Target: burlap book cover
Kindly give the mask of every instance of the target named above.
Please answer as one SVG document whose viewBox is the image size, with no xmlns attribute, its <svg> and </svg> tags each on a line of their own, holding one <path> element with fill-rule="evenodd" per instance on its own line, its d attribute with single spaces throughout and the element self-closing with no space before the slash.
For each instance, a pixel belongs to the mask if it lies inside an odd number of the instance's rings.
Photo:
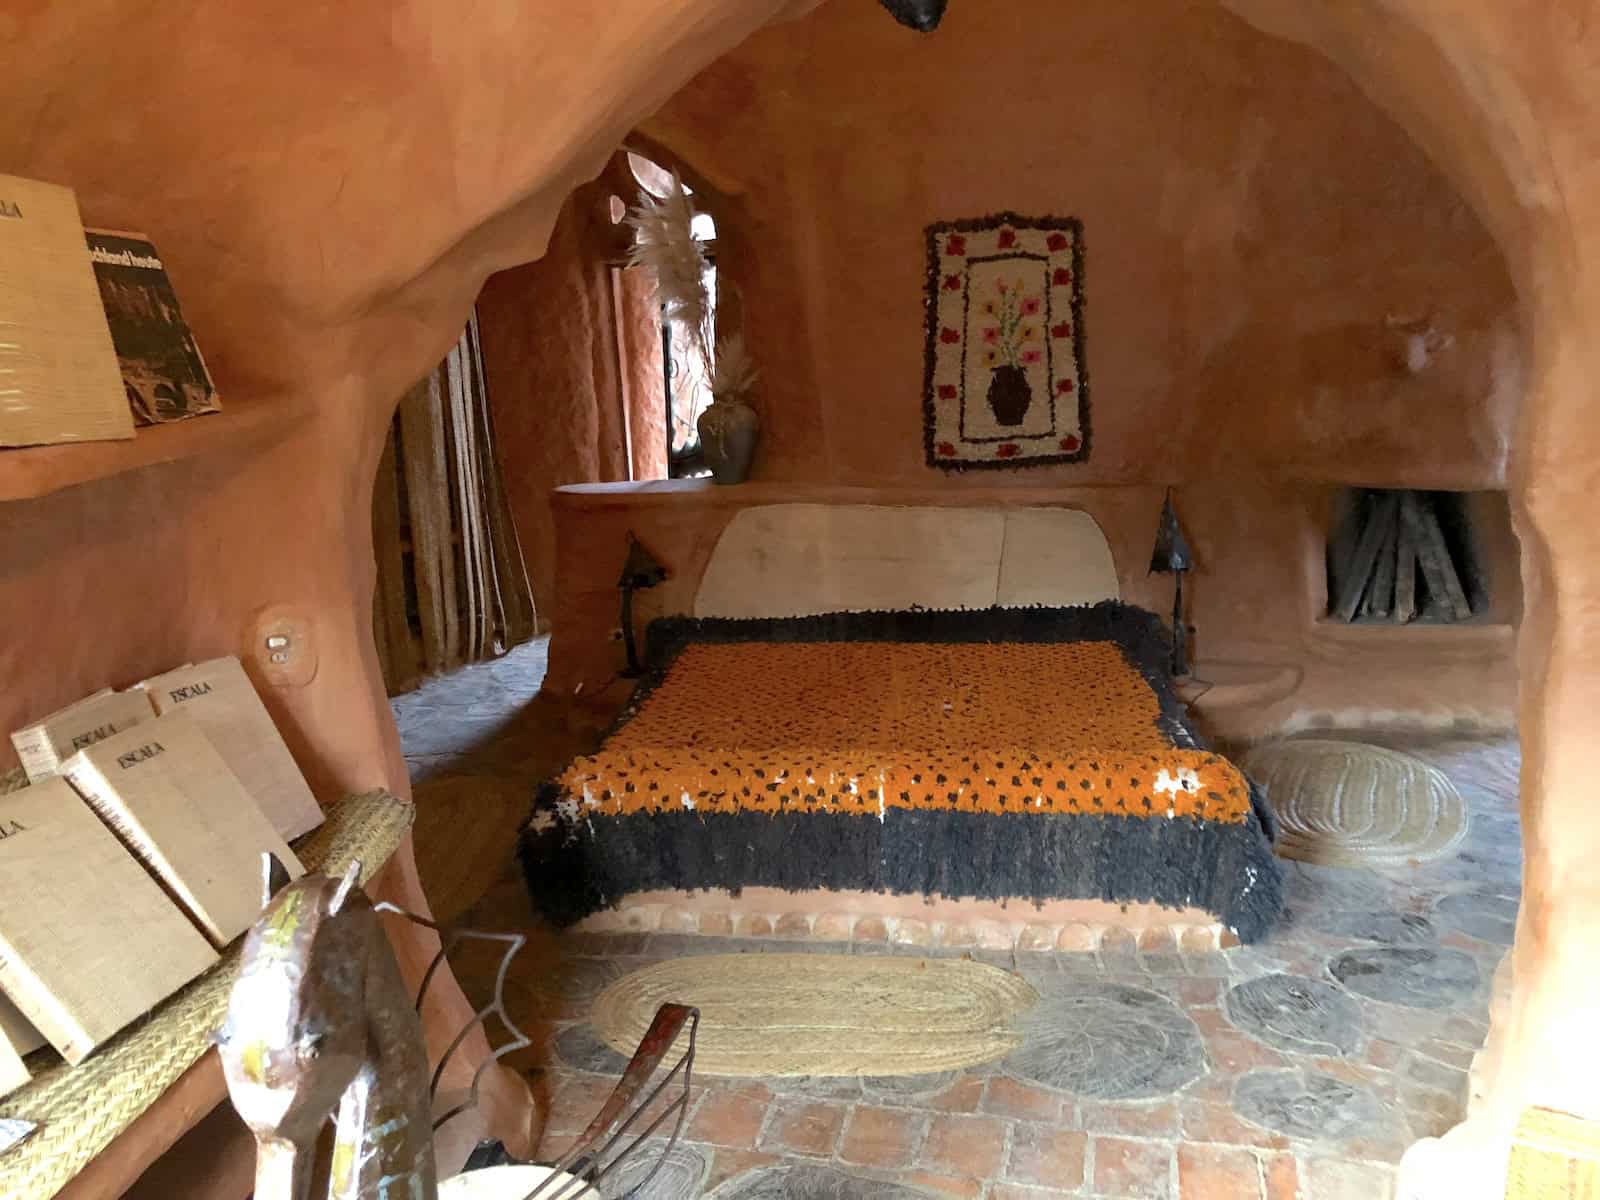
<svg viewBox="0 0 1600 1200">
<path fill-rule="evenodd" d="M 180 668 L 145 681 L 140 686 L 148 692 L 158 714 L 181 710 L 192 716 L 284 840 L 292 840 L 323 823 L 322 812 L 266 708 L 237 658 L 231 656 Z"/>
<path fill-rule="evenodd" d="M 221 948 L 247 929 L 260 913 L 261 854 L 274 852 L 295 878 L 303 873 L 298 860 L 215 749 L 194 718 L 180 709 L 117 734 L 76 754 L 62 765 L 62 773 L 183 907 L 215 946 Z"/>
<path fill-rule="evenodd" d="M 0 399 L 0 447 L 132 438 L 133 421 L 74 194 L 68 188 L 0 174 L 0 322 L 6 326 L 6 337 L 0 340 L 0 364 L 6 383 Z"/>
<path fill-rule="evenodd" d="M 81 1062 L 93 1049 L 212 964 L 217 954 L 65 781 L 56 777 L 0 797 L 0 960 L 0 983 L 26 1016 L 71 1064 Z"/>
</svg>

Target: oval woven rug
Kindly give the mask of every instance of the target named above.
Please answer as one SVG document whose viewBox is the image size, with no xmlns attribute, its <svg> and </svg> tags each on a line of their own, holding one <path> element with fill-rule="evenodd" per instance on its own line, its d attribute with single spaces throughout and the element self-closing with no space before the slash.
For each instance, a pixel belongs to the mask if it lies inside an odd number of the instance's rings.
<svg viewBox="0 0 1600 1200">
<path fill-rule="evenodd" d="M 1467 811 L 1459 792 L 1443 772 L 1409 755 L 1363 743 L 1307 739 L 1276 742 L 1249 750 L 1243 762 L 1247 773 L 1261 785 L 1276 814 L 1279 826 L 1277 854 L 1317 864 L 1343 866 L 1391 866 L 1435 859 L 1447 853 L 1466 835 Z"/>
<path fill-rule="evenodd" d="M 597 998 L 590 1019 L 605 1042 L 624 1055 L 632 1055 L 660 1004 L 673 1002 L 697 1006 L 701 1012 L 695 1072 L 749 1077 L 918 1075 L 976 1065 L 1003 1057 L 1022 1042 L 1013 1020 L 1035 1002 L 1036 993 L 1020 976 L 972 960 L 791 954 L 686 956 L 642 969 L 613 982 Z"/>
</svg>

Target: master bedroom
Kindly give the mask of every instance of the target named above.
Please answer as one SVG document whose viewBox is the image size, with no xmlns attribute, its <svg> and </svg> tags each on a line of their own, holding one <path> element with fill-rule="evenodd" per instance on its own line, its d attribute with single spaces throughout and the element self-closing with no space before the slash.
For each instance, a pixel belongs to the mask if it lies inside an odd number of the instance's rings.
<svg viewBox="0 0 1600 1200">
<path fill-rule="evenodd" d="M 74 382 L 0 407 L 0 619 L 24 634 L 0 653 L 0 712 L 16 753 L 0 783 L 0 1193 L 22 1196 L 731 1200 L 1492 1200 L 1595 1175 L 1595 909 L 1588 722 L 1600 689 L 1584 615 L 1600 604 L 1587 240 L 1596 220 L 1593 36 L 1562 6 L 1165 0 L 1099 6 L 1025 0 L 617 0 L 603 13 L 544 0 L 447 12 L 431 0 L 265 20 L 182 1 L 157 34 L 137 5 L 16 17 L 15 128 L 0 137 L 1 200 L 27 214 L 50 201 L 102 324 L 69 355 L 11 362 Z M 115 338 L 129 313 L 183 336 L 180 367 L 210 392 L 162 391 Z M 195 61 L 252 62 L 252 88 L 161 73 L 171 43 Z M 64 273 L 65 251 L 0 277 L 0 321 L 39 300 L 29 272 Z M 94 357 L 117 428 L 82 437 L 77 410 Z M 144 798 L 114 775 L 151 762 Z"/>
</svg>

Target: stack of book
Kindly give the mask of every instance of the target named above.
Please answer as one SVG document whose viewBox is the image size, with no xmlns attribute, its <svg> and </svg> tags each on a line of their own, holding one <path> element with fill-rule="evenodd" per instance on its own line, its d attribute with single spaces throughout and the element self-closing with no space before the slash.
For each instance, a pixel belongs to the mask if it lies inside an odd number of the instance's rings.
<svg viewBox="0 0 1600 1200">
<path fill-rule="evenodd" d="M 253 924 L 261 907 L 261 856 L 270 851 L 297 877 L 303 869 L 287 842 L 321 823 L 322 813 L 237 658 L 181 667 L 122 692 L 105 690 L 49 715 L 12 735 L 31 783 L 0 797 L 0 1096 L 28 1080 L 23 1057 L 47 1042 L 74 1064 L 216 961 L 219 953 Z"/>
</svg>

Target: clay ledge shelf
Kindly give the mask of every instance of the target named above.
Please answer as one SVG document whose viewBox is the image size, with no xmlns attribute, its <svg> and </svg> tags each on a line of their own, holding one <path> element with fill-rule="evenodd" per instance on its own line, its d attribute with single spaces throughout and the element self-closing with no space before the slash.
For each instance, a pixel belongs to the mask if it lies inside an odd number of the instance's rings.
<svg viewBox="0 0 1600 1200">
<path fill-rule="evenodd" d="M 73 1069 L 47 1048 L 26 1058 L 35 1079 L 0 1100 L 0 1116 L 35 1120 L 41 1127 L 32 1137 L 0 1155 L 0 1194 L 10 1200 L 44 1200 L 64 1193 L 74 1197 L 121 1195 L 152 1162 L 226 1097 L 220 1063 L 207 1035 L 222 1019 L 243 940 L 233 943 L 217 964 Z M 294 846 L 306 869 L 341 873 L 353 858 L 361 858 L 366 886 L 403 843 L 415 813 L 412 804 L 380 790 L 327 805 L 325 824 Z M 9 774 L 0 783 L 16 784 Z"/>
<path fill-rule="evenodd" d="M 0 502 L 27 500 L 51 494 L 62 489 L 154 465 L 266 444 L 296 427 L 306 410 L 292 402 L 224 400 L 221 411 L 171 423 L 138 427 L 132 439 L 72 443 L 43 446 L 0 448 Z"/>
<path fill-rule="evenodd" d="M 1315 636 L 1333 641 L 1370 643 L 1377 640 L 1471 646 L 1491 646 L 1515 639 L 1516 627 L 1510 623 L 1477 619 L 1461 622 L 1412 622 L 1404 625 L 1374 621 L 1350 623 L 1324 618 L 1316 621 L 1314 628 Z"/>
</svg>

